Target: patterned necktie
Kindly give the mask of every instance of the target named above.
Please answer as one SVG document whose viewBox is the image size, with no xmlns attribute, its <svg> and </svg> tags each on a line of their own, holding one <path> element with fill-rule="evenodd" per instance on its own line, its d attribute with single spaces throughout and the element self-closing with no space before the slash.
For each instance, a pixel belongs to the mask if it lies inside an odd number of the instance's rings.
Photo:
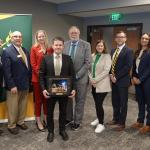
<svg viewBox="0 0 150 150">
<path fill-rule="evenodd" d="M 74 60 L 75 54 L 75 49 L 76 45 L 77 44 L 73 43 L 71 49 L 70 55 L 72 59 L 73 60 Z"/>
<path fill-rule="evenodd" d="M 60 62 L 60 56 L 58 55 L 56 55 L 55 60 L 56 60 L 55 63 L 55 75 L 58 76 L 59 76 L 61 71 Z"/>
<path fill-rule="evenodd" d="M 112 62 L 111 74 L 112 73 L 114 75 L 116 63 L 119 55 L 119 49 L 118 47 L 115 51 L 114 56 Z"/>
<path fill-rule="evenodd" d="M 24 52 L 20 46 L 19 51 L 20 56 L 21 54 L 22 59 L 26 66 L 27 66 L 26 57 L 25 53 Z"/>
</svg>

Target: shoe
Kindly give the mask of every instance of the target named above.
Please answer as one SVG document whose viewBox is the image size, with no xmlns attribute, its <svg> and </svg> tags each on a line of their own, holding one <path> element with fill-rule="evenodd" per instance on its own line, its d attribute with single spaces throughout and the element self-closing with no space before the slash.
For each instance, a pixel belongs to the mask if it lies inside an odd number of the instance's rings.
<svg viewBox="0 0 150 150">
<path fill-rule="evenodd" d="M 65 125 L 66 127 L 72 124 L 73 123 L 73 119 L 72 121 L 66 120 L 66 124 Z"/>
<path fill-rule="evenodd" d="M 3 132 L 3 130 L 0 130 L 0 136 Z"/>
<path fill-rule="evenodd" d="M 91 126 L 97 126 L 99 124 L 99 120 L 97 119 L 91 122 Z"/>
<path fill-rule="evenodd" d="M 36 121 L 36 126 L 39 131 L 44 132 L 46 131 L 44 127 L 42 128 L 39 127 L 37 122 Z"/>
<path fill-rule="evenodd" d="M 116 131 L 123 131 L 125 129 L 125 125 L 117 124 L 119 125 L 115 125 L 117 126 L 113 129 Z"/>
<path fill-rule="evenodd" d="M 116 125 L 118 123 L 114 120 L 107 122 L 106 125 Z"/>
<path fill-rule="evenodd" d="M 27 130 L 28 128 L 28 126 L 24 123 L 20 125 L 18 123 L 17 126 L 19 127 L 23 130 Z"/>
<path fill-rule="evenodd" d="M 16 127 L 14 128 L 8 128 L 8 130 L 11 134 L 16 135 L 19 133 L 19 129 Z"/>
<path fill-rule="evenodd" d="M 54 133 L 48 133 L 47 140 L 47 141 L 51 143 L 52 141 L 53 143 L 54 137 Z"/>
<path fill-rule="evenodd" d="M 60 131 L 59 133 L 64 141 L 67 141 L 69 138 L 66 132 L 64 131 Z"/>
<path fill-rule="evenodd" d="M 143 127 L 143 123 L 141 123 L 137 122 L 133 124 L 132 123 L 131 128 L 138 129 L 142 128 Z"/>
<path fill-rule="evenodd" d="M 80 124 L 78 124 L 74 123 L 72 126 L 72 130 L 76 130 L 75 131 L 79 130 L 80 126 Z"/>
<path fill-rule="evenodd" d="M 148 125 L 144 126 L 143 127 L 139 129 L 139 131 L 141 134 L 145 134 L 149 132 L 150 132 L 150 126 Z"/>
<path fill-rule="evenodd" d="M 98 124 L 95 130 L 95 133 L 101 133 L 104 129 L 105 131 L 105 126 L 102 124 Z"/>
</svg>

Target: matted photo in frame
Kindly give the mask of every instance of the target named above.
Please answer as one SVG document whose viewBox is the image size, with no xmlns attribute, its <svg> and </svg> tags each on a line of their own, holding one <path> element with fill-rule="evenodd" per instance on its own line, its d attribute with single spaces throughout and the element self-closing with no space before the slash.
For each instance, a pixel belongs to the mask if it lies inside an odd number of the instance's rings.
<svg viewBox="0 0 150 150">
<path fill-rule="evenodd" d="M 66 78 L 62 77 L 57 77 L 51 78 L 53 77 L 47 77 L 46 81 L 47 87 L 47 91 L 49 92 L 50 96 L 69 96 L 71 93 L 71 86 L 72 88 L 71 78 L 67 77 L 68 78 L 64 77 Z"/>
</svg>

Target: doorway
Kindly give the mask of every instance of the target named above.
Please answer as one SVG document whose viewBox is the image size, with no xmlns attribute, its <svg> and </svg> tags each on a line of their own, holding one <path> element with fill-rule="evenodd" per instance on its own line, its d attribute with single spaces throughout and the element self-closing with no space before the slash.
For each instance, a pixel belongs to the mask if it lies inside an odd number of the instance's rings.
<svg viewBox="0 0 150 150">
<path fill-rule="evenodd" d="M 98 39 L 103 39 L 106 43 L 107 49 L 109 53 L 113 47 L 114 49 L 116 46 L 116 44 L 114 40 L 115 35 L 117 31 L 123 30 L 127 35 L 127 40 L 126 44 L 129 45 L 127 46 L 133 49 L 133 51 L 137 50 L 139 46 L 139 42 L 142 32 L 142 27 L 143 27 L 142 23 L 137 23 L 139 24 L 128 24 L 110 25 L 98 25 L 88 26 L 87 29 L 87 41 L 91 43 L 92 50 L 92 54 L 95 50 L 96 43 Z"/>
</svg>

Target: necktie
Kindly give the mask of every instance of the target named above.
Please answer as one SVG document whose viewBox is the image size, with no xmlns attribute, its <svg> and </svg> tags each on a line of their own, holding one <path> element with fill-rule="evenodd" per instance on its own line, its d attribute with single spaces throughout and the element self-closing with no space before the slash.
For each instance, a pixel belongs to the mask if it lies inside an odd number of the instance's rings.
<svg viewBox="0 0 150 150">
<path fill-rule="evenodd" d="M 118 47 L 115 51 L 112 63 L 111 73 L 114 75 L 115 68 L 116 64 L 119 54 L 119 49 Z"/>
<path fill-rule="evenodd" d="M 93 78 L 95 78 L 95 76 L 96 64 L 98 63 L 100 56 L 100 54 L 96 54 L 96 56 L 93 66 Z"/>
<path fill-rule="evenodd" d="M 71 49 L 70 55 L 72 59 L 73 60 L 74 60 L 75 54 L 75 48 L 76 44 L 74 43 L 73 43 Z"/>
<path fill-rule="evenodd" d="M 19 49 L 19 53 L 21 56 L 23 61 L 26 65 L 27 66 L 26 60 L 26 56 L 21 47 Z"/>
<path fill-rule="evenodd" d="M 55 65 L 55 75 L 58 76 L 59 76 L 61 71 L 60 62 L 60 56 L 58 55 L 56 55 L 55 60 L 56 58 Z"/>
</svg>

